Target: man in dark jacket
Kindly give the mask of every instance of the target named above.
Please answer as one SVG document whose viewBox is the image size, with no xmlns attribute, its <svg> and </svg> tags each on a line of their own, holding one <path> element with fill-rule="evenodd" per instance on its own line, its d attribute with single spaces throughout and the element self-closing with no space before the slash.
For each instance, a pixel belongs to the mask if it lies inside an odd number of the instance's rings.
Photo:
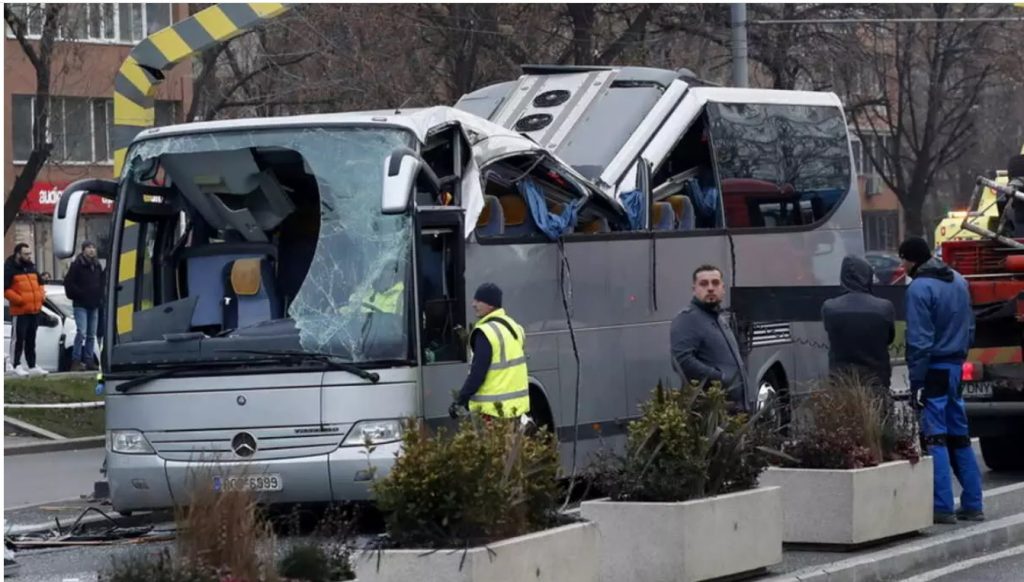
<svg viewBox="0 0 1024 582">
<path fill-rule="evenodd" d="M 895 338 L 895 312 L 893 304 L 889 301 L 872 295 L 873 269 L 866 260 L 855 256 L 846 256 L 842 262 L 840 282 L 845 294 L 825 301 L 822 308 L 822 319 L 829 338 L 829 367 L 833 374 L 843 372 L 854 373 L 876 386 L 889 390 L 891 379 L 891 368 L 888 347 Z"/>
<path fill-rule="evenodd" d="M 907 356 L 912 404 L 921 411 L 921 428 L 923 440 L 933 458 L 934 476 L 934 518 L 937 523 L 955 523 L 957 519 L 979 521 L 983 519 L 981 480 L 969 435 L 967 418 L 960 388 L 962 368 L 974 335 L 974 317 L 967 283 L 962 276 L 931 255 L 930 246 L 922 238 L 910 238 L 901 245 L 899 252 L 913 280 L 906 293 L 907 341 Z M 951 469 L 963 488 L 960 511 L 954 514 L 954 500 L 950 473 Z"/>
<path fill-rule="evenodd" d="M 693 277 L 693 300 L 673 320 L 670 330 L 670 342 L 673 361 L 684 382 L 719 381 L 736 407 L 742 410 L 747 408 L 746 388 L 747 384 L 746 371 L 736 338 L 731 328 L 728 316 L 720 307 L 726 292 L 721 269 L 711 265 L 703 265 L 695 270 Z"/>
<path fill-rule="evenodd" d="M 10 313 L 13 317 L 13 371 L 19 376 L 38 376 L 47 375 L 46 371 L 36 365 L 36 336 L 45 293 L 39 275 L 31 258 L 31 251 L 27 243 L 17 243 L 13 255 L 4 262 L 4 294 L 9 304 Z M 26 358 L 27 368 L 21 366 L 20 362 L 23 352 Z"/>
<path fill-rule="evenodd" d="M 96 333 L 99 316 L 99 309 L 102 303 L 104 287 L 104 272 L 97 258 L 96 246 L 91 241 L 84 241 L 81 246 L 81 252 L 72 263 L 64 280 L 65 291 L 67 296 L 73 303 L 74 314 L 77 330 L 74 342 L 71 371 L 80 371 L 88 369 L 96 370 L 95 349 Z"/>
</svg>

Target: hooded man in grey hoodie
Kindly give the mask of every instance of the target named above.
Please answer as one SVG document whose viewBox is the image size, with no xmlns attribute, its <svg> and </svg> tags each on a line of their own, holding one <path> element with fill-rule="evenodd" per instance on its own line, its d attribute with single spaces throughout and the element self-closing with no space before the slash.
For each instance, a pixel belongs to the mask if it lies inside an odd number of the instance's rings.
<svg viewBox="0 0 1024 582">
<path fill-rule="evenodd" d="M 829 355 L 830 373 L 853 372 L 865 379 L 869 377 L 880 387 L 888 389 L 891 383 L 891 369 L 889 347 L 895 336 L 895 312 L 893 304 L 889 301 L 872 295 L 873 270 L 868 261 L 853 255 L 844 258 L 841 267 L 840 282 L 845 294 L 825 301 L 822 307 L 822 319 L 829 338 Z"/>
</svg>

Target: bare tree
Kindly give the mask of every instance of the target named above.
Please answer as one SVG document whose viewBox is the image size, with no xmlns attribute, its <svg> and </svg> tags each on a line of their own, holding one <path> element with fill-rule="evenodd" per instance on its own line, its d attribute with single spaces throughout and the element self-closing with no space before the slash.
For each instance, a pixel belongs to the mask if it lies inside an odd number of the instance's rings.
<svg viewBox="0 0 1024 582">
<path fill-rule="evenodd" d="M 28 195 L 36 178 L 50 156 L 53 146 L 47 139 L 47 129 L 49 117 L 53 51 L 59 28 L 59 18 L 66 5 L 49 3 L 40 5 L 32 3 L 21 15 L 9 4 L 4 4 L 4 19 L 36 73 L 36 83 L 34 117 L 32 121 L 32 151 L 6 198 L 4 209 L 5 233 L 13 225 L 20 209 Z M 29 40 L 29 21 L 36 18 L 42 18 L 42 30 L 39 40 Z"/>
<path fill-rule="evenodd" d="M 798 89 L 803 85 L 818 88 L 816 69 L 823 56 L 822 48 L 828 44 L 831 35 L 830 27 L 815 20 L 868 15 L 875 13 L 871 6 L 850 6 L 826 4 L 748 4 L 748 33 L 749 57 L 754 66 L 752 70 L 752 84 L 778 89 Z M 723 4 L 697 6 L 676 5 L 662 17 L 656 26 L 659 31 L 681 33 L 702 38 L 722 48 L 729 48 L 731 40 L 729 5 Z"/>
<path fill-rule="evenodd" d="M 859 139 L 886 137 L 879 148 L 864 148 L 864 156 L 898 197 L 903 208 L 906 231 L 912 235 L 925 236 L 923 209 L 926 199 L 933 194 L 939 174 L 949 165 L 959 159 L 975 145 L 973 128 L 980 99 L 995 70 L 989 33 L 996 24 L 982 21 L 959 20 L 980 16 L 994 16 L 1003 13 L 1003 7 L 987 5 L 929 5 L 886 6 L 892 17 L 925 17 L 939 20 L 865 25 L 851 29 L 838 47 L 843 58 L 858 65 L 846 69 L 859 75 L 859 80 L 847 79 L 845 86 L 851 124 Z"/>
</svg>

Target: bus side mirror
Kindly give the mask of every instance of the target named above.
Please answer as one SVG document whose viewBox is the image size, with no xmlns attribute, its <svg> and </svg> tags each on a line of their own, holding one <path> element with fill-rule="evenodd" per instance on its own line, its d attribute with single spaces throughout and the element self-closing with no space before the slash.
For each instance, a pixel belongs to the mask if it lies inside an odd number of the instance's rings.
<svg viewBox="0 0 1024 582">
<path fill-rule="evenodd" d="M 410 199 L 414 185 L 418 183 L 423 187 L 435 193 L 440 191 L 440 183 L 436 175 L 416 152 L 407 148 L 397 148 L 385 159 L 381 206 L 382 214 L 400 214 L 408 211 Z"/>
<path fill-rule="evenodd" d="M 74 255 L 79 214 L 86 195 L 96 195 L 113 200 L 117 194 L 118 183 L 112 180 L 90 179 L 85 179 L 73 183 L 64 189 L 60 196 L 57 208 L 53 215 L 52 225 L 54 253 L 58 258 L 68 258 Z"/>
</svg>

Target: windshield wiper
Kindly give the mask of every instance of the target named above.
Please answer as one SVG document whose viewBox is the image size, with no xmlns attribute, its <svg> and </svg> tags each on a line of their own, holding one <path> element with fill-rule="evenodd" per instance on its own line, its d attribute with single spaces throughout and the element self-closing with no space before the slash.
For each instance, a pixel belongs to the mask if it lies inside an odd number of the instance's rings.
<svg viewBox="0 0 1024 582">
<path fill-rule="evenodd" d="M 330 369 L 348 372 L 375 384 L 379 382 L 381 376 L 377 373 L 368 371 L 352 363 L 340 360 L 338 356 L 326 353 L 286 350 L 218 350 L 218 353 L 228 353 L 270 356 L 298 362 L 307 361 L 315 361 L 324 363 Z"/>
<path fill-rule="evenodd" d="M 115 391 L 123 393 L 154 380 L 170 377 L 188 371 L 194 371 L 194 369 L 186 367 L 176 367 L 157 371 L 134 377 L 116 386 Z"/>
</svg>

